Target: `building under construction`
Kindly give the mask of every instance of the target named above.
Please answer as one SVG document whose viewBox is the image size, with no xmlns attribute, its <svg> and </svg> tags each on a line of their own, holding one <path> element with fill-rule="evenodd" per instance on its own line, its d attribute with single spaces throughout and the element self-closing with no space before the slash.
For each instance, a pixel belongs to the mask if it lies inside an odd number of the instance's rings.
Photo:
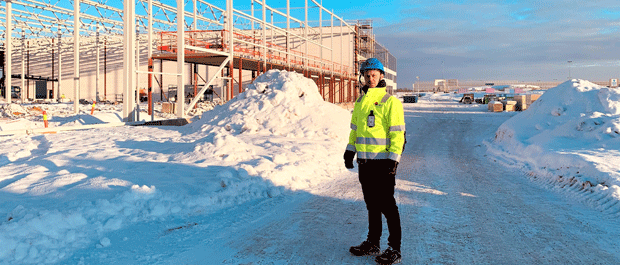
<svg viewBox="0 0 620 265">
<path fill-rule="evenodd" d="M 385 66 L 388 89 L 396 89 L 396 59 L 374 39 L 372 20 L 345 20 L 314 0 L 286 1 L 286 6 L 269 6 L 265 0 L 212 1 L 194 0 L 161 1 L 157 0 L 134 0 L 130 1 L 92 0 L 59 1 L 49 0 L 5 0 L 0 8 L 1 29 L 4 37 L 1 49 L 3 85 L 17 87 L 20 92 L 13 101 L 62 99 L 74 101 L 76 113 L 79 100 L 93 101 L 123 102 L 123 114 L 126 121 L 135 121 L 137 101 L 149 100 L 149 112 L 154 101 L 177 101 L 176 115 L 183 118 L 206 93 L 223 102 L 232 99 L 259 75 L 272 69 L 298 72 L 314 80 L 320 93 L 326 101 L 335 103 L 355 101 L 359 93 L 358 70 L 360 62 L 370 57 L 377 57 Z M 11 93 L 5 93 L 5 101 L 11 100 Z"/>
</svg>

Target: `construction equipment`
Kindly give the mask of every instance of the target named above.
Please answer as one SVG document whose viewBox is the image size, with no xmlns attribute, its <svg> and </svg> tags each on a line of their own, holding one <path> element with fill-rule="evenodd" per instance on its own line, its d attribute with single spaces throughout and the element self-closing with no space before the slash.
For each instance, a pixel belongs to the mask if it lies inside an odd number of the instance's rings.
<svg viewBox="0 0 620 265">
<path fill-rule="evenodd" d="M 461 103 L 468 104 L 472 104 L 474 101 L 474 94 L 472 93 L 465 93 L 467 94 L 463 94 L 463 96 L 460 100 L 459 102 Z"/>
</svg>

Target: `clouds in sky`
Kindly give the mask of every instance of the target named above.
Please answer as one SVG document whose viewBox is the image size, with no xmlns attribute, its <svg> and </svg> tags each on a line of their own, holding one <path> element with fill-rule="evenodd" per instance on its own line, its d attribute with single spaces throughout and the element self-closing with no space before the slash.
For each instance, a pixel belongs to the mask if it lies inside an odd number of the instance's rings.
<svg viewBox="0 0 620 265">
<path fill-rule="evenodd" d="M 503 80 L 542 81 L 565 80 L 568 76 L 568 60 L 572 61 L 572 77 L 600 81 L 620 77 L 620 6 L 616 0 L 588 1 L 565 0 L 543 1 L 524 0 L 486 1 L 467 1 L 461 0 L 437 1 L 404 0 L 398 1 L 369 1 L 363 0 L 350 7 L 343 7 L 344 19 L 373 19 L 374 32 L 379 42 L 398 58 L 398 81 L 400 87 L 410 87 L 417 75 L 423 80 L 430 80 L 443 77 L 464 80 Z"/>
<path fill-rule="evenodd" d="M 439 0 L 432 1 L 422 0 L 345 0 L 339 1 L 315 0 L 345 20 L 372 19 L 376 37 L 398 60 L 398 82 L 400 87 L 410 87 L 417 75 L 422 80 L 432 80 L 438 78 L 454 78 L 462 80 L 503 80 L 540 81 L 567 80 L 570 60 L 572 77 L 587 79 L 591 81 L 604 81 L 610 78 L 620 78 L 620 2 L 616 0 Z M 290 0 L 293 16 L 303 18 L 305 1 Z M 251 0 L 234 0 L 236 8 L 249 12 Z M 287 0 L 266 0 L 267 5 L 281 9 L 286 7 Z M 208 2 L 224 8 L 225 0 L 208 0 Z M 310 20 L 316 22 L 318 9 L 312 8 Z M 175 0 L 160 0 L 164 3 L 175 6 Z M 122 2 L 108 1 L 113 6 Z M 310 8 L 316 5 L 308 0 Z M 63 0 L 58 5 L 68 5 Z M 191 10 L 191 6 L 186 3 L 186 9 Z M 328 19 L 325 13 L 323 19 Z"/>
</svg>

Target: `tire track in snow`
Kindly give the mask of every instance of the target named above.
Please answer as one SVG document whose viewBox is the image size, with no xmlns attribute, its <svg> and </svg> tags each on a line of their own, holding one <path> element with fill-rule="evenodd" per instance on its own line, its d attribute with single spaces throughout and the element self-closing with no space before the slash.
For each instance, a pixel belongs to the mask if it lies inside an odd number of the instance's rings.
<svg viewBox="0 0 620 265">
<path fill-rule="evenodd" d="M 446 113 L 439 109 L 418 112 L 406 103 L 408 143 L 399 168 L 396 195 L 401 215 L 403 234 L 403 264 L 620 264 L 620 228 L 618 221 L 542 188 L 514 169 L 505 168 L 485 157 L 486 151 L 481 141 L 493 136 L 496 128 L 510 116 L 478 112 L 456 112 Z M 363 241 L 367 231 L 367 217 L 356 173 L 344 171 L 333 173 L 342 175 L 320 188 L 313 189 L 313 193 L 293 192 L 274 198 L 239 205 L 199 219 L 197 225 L 186 231 L 179 231 L 167 236 L 168 240 L 195 241 L 195 246 L 187 244 L 187 251 L 151 263 L 172 264 L 374 264 L 372 258 L 350 256 L 348 247 Z M 387 228 L 384 224 L 382 247 L 386 248 Z M 223 221 L 208 219 L 222 217 Z"/>
<path fill-rule="evenodd" d="M 404 233 L 403 258 L 412 263 L 437 264 L 619 264 L 618 247 L 613 241 L 620 233 L 616 220 L 598 221 L 601 214 L 566 200 L 535 185 L 524 178 L 522 172 L 516 172 L 500 167 L 484 157 L 485 151 L 480 144 L 485 137 L 492 137 L 494 130 L 508 117 L 491 114 L 447 114 L 437 112 L 421 114 L 407 121 L 408 140 L 416 142 L 405 151 L 399 176 L 401 180 L 396 188 L 407 189 L 406 184 L 426 188 L 413 192 L 398 192 Z"/>
</svg>

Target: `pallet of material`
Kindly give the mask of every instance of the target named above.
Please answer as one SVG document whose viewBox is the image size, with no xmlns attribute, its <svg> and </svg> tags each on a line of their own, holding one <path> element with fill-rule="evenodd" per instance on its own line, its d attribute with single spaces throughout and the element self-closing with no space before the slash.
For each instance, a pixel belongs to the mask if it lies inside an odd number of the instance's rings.
<svg viewBox="0 0 620 265">
<path fill-rule="evenodd" d="M 503 110 L 508 112 L 517 110 L 516 109 L 516 106 L 517 102 L 515 101 L 502 101 L 503 109 Z"/>
<path fill-rule="evenodd" d="M 516 102 L 516 110 L 521 111 L 523 111 L 527 109 L 527 96 L 525 95 L 516 95 L 514 98 Z"/>
<path fill-rule="evenodd" d="M 175 113 L 175 104 L 170 102 L 163 102 L 162 105 L 162 113 L 168 113 L 172 114 Z"/>
<path fill-rule="evenodd" d="M 497 101 L 492 101 L 488 103 L 488 110 L 492 112 L 502 112 L 504 108 L 502 103 Z"/>
<path fill-rule="evenodd" d="M 528 94 L 527 97 L 527 106 L 529 106 L 541 96 L 541 94 Z"/>
</svg>

